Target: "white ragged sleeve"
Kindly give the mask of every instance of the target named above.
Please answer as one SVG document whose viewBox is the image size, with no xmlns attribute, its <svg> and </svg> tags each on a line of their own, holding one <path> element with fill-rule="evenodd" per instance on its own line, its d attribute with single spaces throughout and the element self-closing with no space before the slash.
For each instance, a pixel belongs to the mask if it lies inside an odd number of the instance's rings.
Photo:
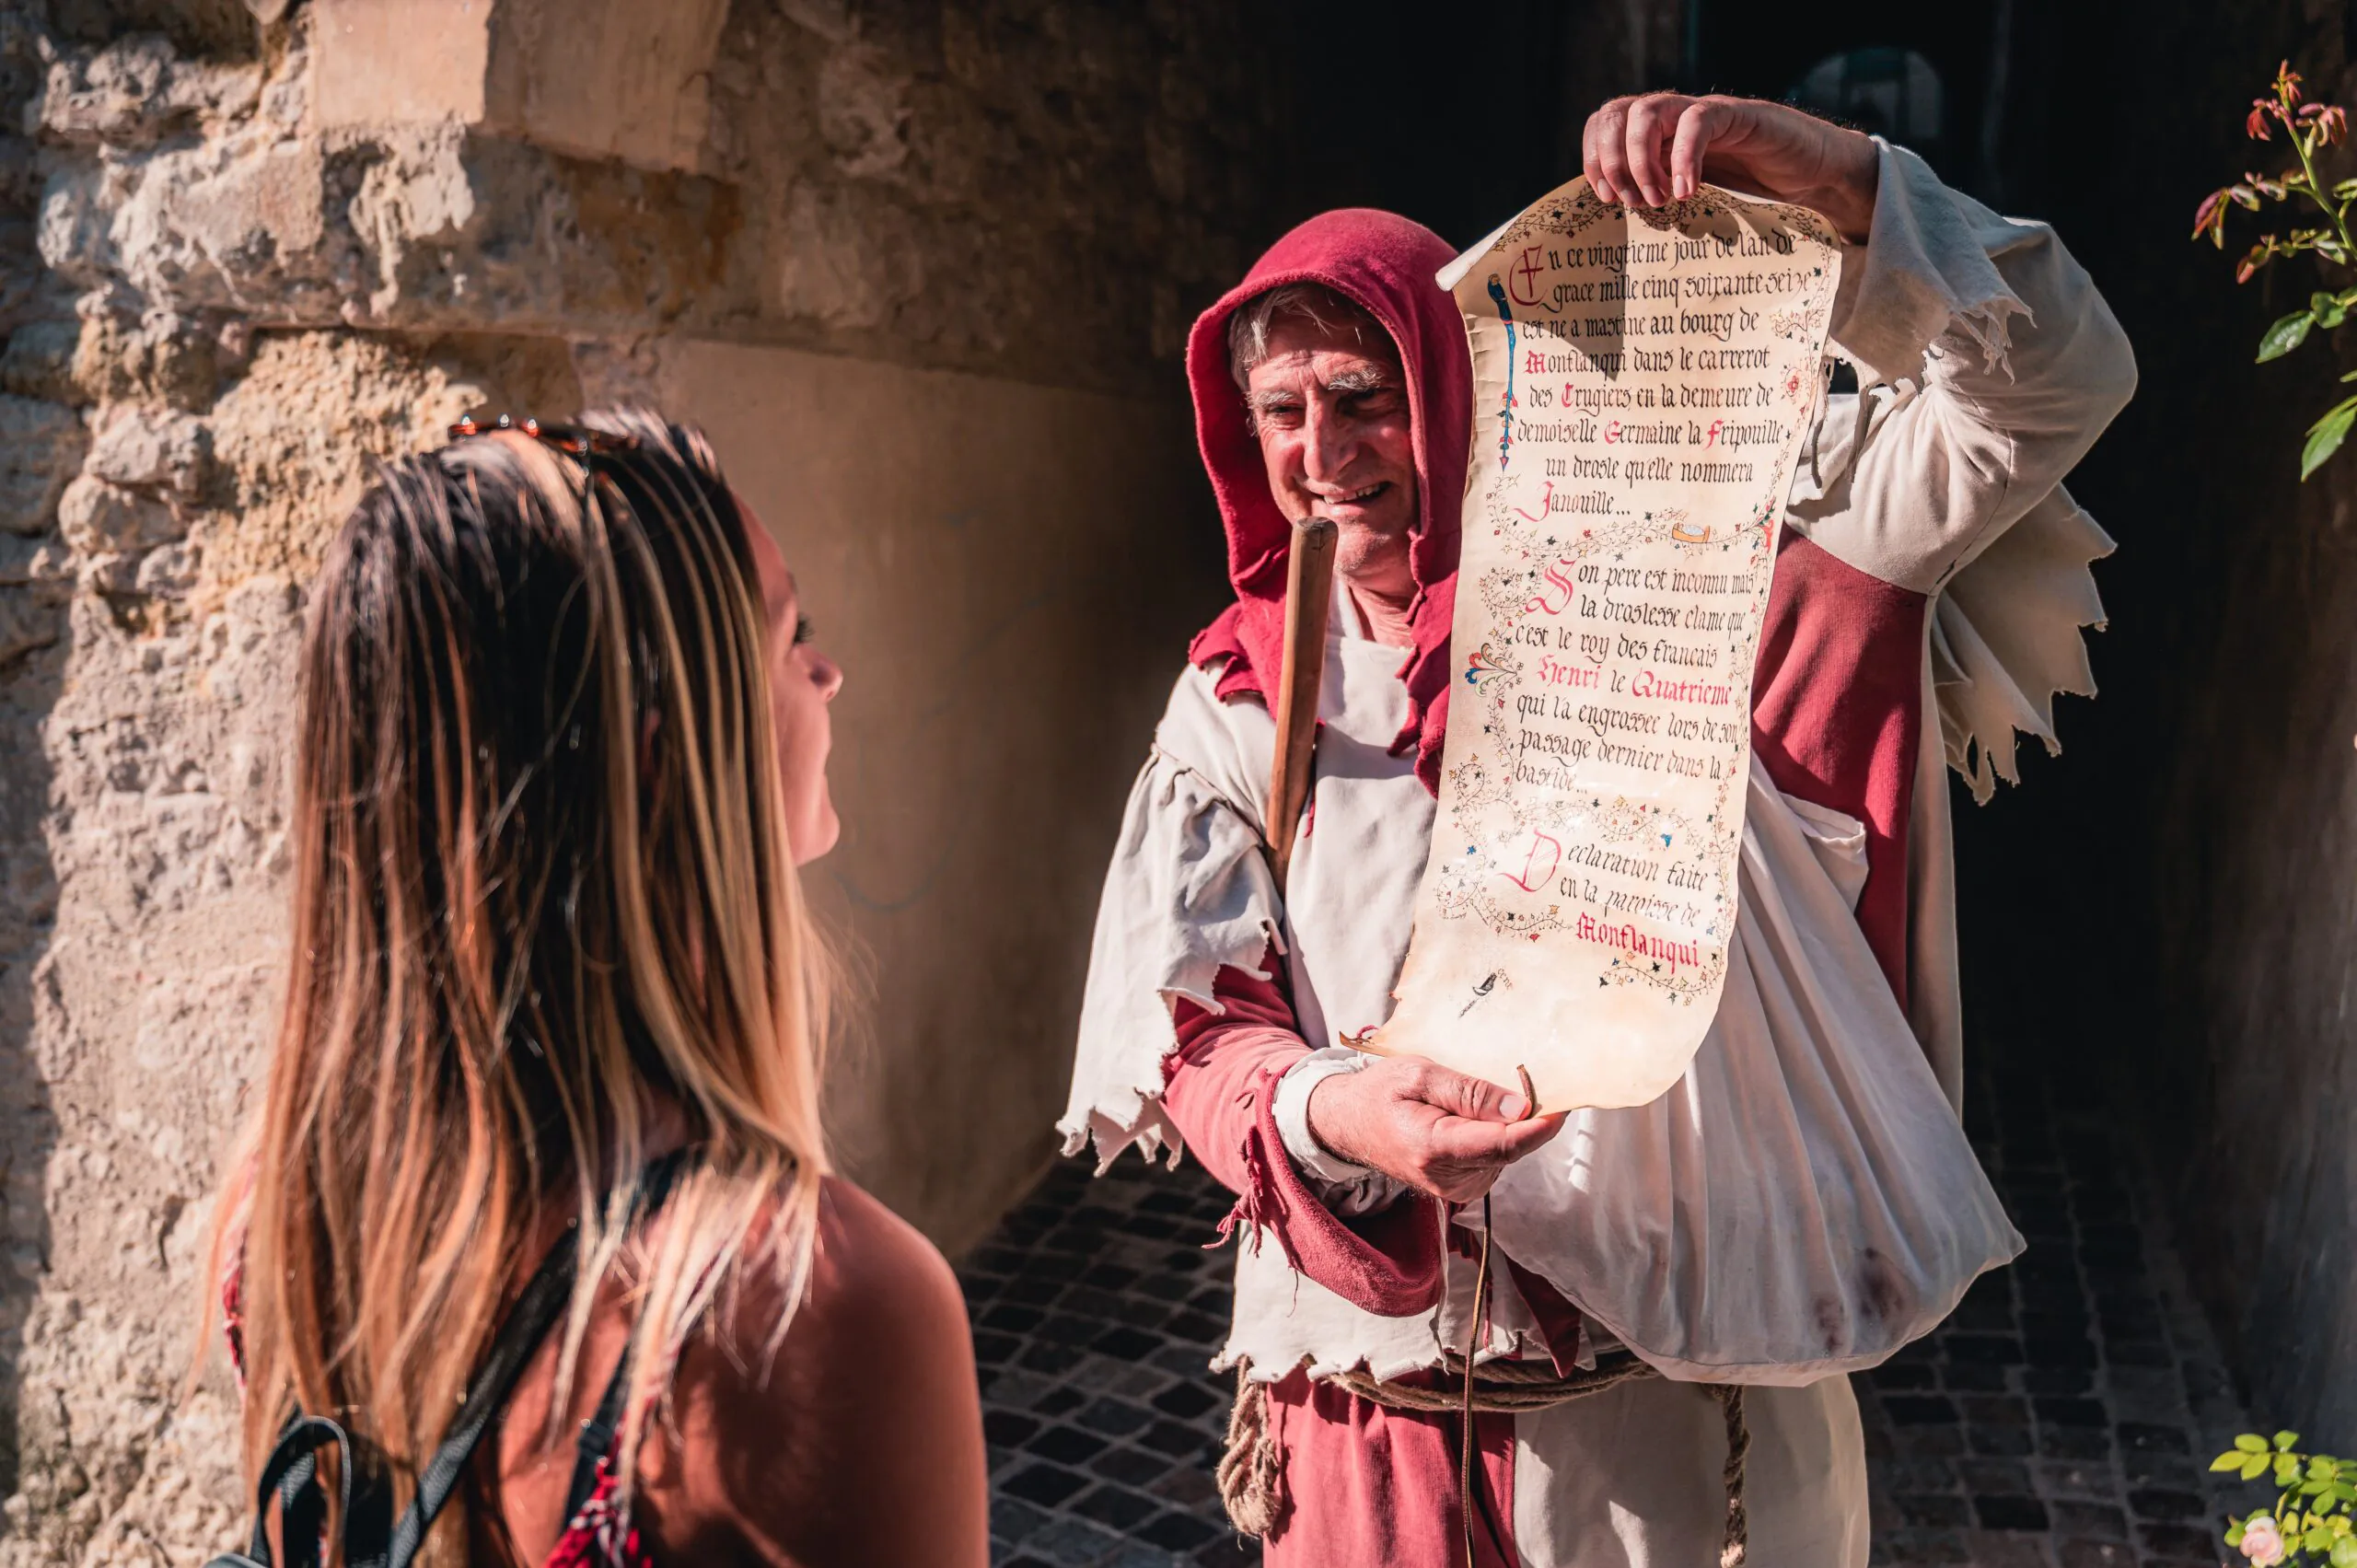
<svg viewBox="0 0 2357 1568">
<path fill-rule="evenodd" d="M 2051 756 L 2061 750 L 2053 715 L 2053 698 L 2062 693 L 2092 697 L 2096 690 L 2082 628 L 2102 628 L 2107 619 L 2089 565 L 2112 552 L 2114 541 L 2059 485 L 1957 573 L 1935 599 L 1930 635 L 1931 665 L 1946 762 L 1968 781 L 1978 802 L 1987 804 L 2000 777 L 2017 785 L 2016 731 L 2037 737 Z"/>
<path fill-rule="evenodd" d="M 1831 325 L 1834 353 L 1858 366 L 1861 391 L 1832 396 L 1793 489 L 1789 526 L 1852 567 L 1933 599 L 1927 646 L 1944 756 L 1985 803 L 1999 777 L 2015 783 L 2016 731 L 2057 749 L 2052 698 L 2095 690 L 2082 630 L 2105 619 L 2089 564 L 2110 552 L 2113 541 L 2064 491 L 2061 481 L 2132 394 L 2137 375 L 2130 344 L 2094 284 L 2047 225 L 2000 216 L 1945 186 L 1915 155 L 1884 145 L 1871 238 L 1848 253 Z"/>
<path fill-rule="evenodd" d="M 2047 225 L 2000 216 L 1944 185 L 1913 154 L 1884 146 L 1871 238 L 1847 253 L 1831 327 L 1835 353 L 1857 365 L 1862 391 L 1832 395 L 1792 489 L 1788 526 L 1864 574 L 1928 595 L 1945 588 L 1963 567 L 2047 501 L 2134 390 L 2135 367 L 2129 342 L 2090 278 Z"/>
<path fill-rule="evenodd" d="M 1215 1013 L 1214 980 L 1222 965 L 1270 979 L 1260 964 L 1278 937 L 1280 900 L 1254 823 L 1256 794 L 1247 783 L 1257 734 L 1236 732 L 1268 726 L 1265 710 L 1255 704 L 1221 705 L 1207 677 L 1191 668 L 1181 677 L 1152 751 L 1132 789 L 1102 894 L 1083 1001 L 1070 1099 L 1058 1126 L 1068 1156 L 1094 1142 L 1100 1170 L 1133 1143 L 1148 1159 L 1165 1152 L 1175 1161 L 1183 1143 L 1160 1106 L 1167 1058 L 1178 1048 L 1170 1005 L 1180 996 Z"/>
<path fill-rule="evenodd" d="M 1855 365 L 1862 387 L 1922 379 L 1926 351 L 1944 336 L 1977 349 L 1981 369 L 1995 372 L 2006 364 L 2010 344 L 2009 320 L 2032 309 L 2009 283 L 1993 257 L 2021 242 L 2037 242 L 2043 226 L 2015 225 L 1946 188 L 1918 157 L 1878 139 L 1879 159 L 1875 212 L 1868 241 L 1846 258 L 1834 307 L 1832 352 Z"/>
</svg>

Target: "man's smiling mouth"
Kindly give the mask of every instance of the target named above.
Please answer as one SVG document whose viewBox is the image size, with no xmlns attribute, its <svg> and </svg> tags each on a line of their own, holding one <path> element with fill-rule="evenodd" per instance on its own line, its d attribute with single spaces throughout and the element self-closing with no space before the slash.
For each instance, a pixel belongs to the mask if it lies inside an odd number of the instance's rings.
<svg viewBox="0 0 2357 1568">
<path fill-rule="evenodd" d="M 1364 489 L 1341 496 L 1318 496 L 1314 498 L 1315 507 L 1321 510 L 1342 506 L 1359 505 L 1379 495 L 1390 488 L 1390 482 L 1379 482 Z"/>
</svg>

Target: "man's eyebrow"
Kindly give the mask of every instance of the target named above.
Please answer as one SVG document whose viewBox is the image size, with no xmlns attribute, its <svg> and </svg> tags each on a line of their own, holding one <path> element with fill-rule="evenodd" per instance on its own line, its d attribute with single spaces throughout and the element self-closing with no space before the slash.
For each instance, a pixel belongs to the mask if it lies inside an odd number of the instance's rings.
<svg viewBox="0 0 2357 1568">
<path fill-rule="evenodd" d="M 1320 384 L 1321 390 L 1348 396 L 1397 388 L 1401 383 L 1398 371 L 1387 367 L 1370 366 L 1342 371 Z M 1246 391 L 1245 400 L 1248 409 L 1256 413 L 1297 407 L 1302 394 L 1292 389 L 1266 388 Z"/>
</svg>

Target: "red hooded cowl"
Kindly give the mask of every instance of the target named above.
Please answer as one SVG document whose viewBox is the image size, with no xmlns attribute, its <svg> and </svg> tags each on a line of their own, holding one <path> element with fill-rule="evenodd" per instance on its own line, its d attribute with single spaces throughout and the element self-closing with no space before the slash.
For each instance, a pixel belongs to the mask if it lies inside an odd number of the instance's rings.
<svg viewBox="0 0 2357 1568">
<path fill-rule="evenodd" d="M 1279 239 L 1237 286 L 1198 319 L 1190 332 L 1187 360 L 1201 449 L 1227 533 L 1229 574 L 1237 599 L 1190 645 L 1190 662 L 1218 673 L 1217 695 L 1267 694 L 1281 671 L 1284 598 L 1291 525 L 1270 493 L 1265 466 L 1231 371 L 1226 331 L 1229 316 L 1250 298 L 1274 288 L 1300 283 L 1318 284 L 1359 304 L 1388 331 L 1402 361 L 1411 416 L 1421 517 L 1411 547 L 1411 570 L 1417 590 L 1409 610 L 1414 649 L 1401 673 L 1411 701 L 1409 723 L 1394 745 L 1395 754 L 1415 745 L 1419 777 L 1436 794 L 1447 705 L 1450 633 L 1460 544 L 1460 515 L 1471 433 L 1470 365 L 1463 321 L 1454 300 L 1434 280 L 1455 253 L 1437 235 L 1407 218 L 1372 209 L 1341 209 L 1309 219 Z"/>
</svg>

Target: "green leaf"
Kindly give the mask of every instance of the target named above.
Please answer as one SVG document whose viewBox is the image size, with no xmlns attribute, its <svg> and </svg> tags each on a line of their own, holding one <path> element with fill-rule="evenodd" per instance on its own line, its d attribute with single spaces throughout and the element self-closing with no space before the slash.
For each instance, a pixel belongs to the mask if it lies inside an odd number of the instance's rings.
<svg viewBox="0 0 2357 1568">
<path fill-rule="evenodd" d="M 2301 1539 L 2301 1546 L 2305 1551 L 2320 1553 L 2328 1551 L 2331 1543 L 2329 1532 L 2322 1527 L 2314 1527 L 2306 1531 Z"/>
<path fill-rule="evenodd" d="M 2240 1479 L 2247 1481 L 2254 1480 L 2270 1469 L 2269 1461 L 2264 1454 L 2248 1456 L 2241 1467 Z"/>
<path fill-rule="evenodd" d="M 2257 357 L 2257 363 L 2265 363 L 2282 356 L 2299 346 L 2305 339 L 2315 322 L 2310 311 L 2304 310 L 2284 316 L 2270 326 L 2263 336 Z"/>
<path fill-rule="evenodd" d="M 2299 1440 L 2299 1435 L 2296 1432 L 2282 1430 L 2274 1434 L 2273 1446 L 2279 1451 L 2291 1451 Z"/>
<path fill-rule="evenodd" d="M 2357 397 L 2335 405 L 2308 430 L 2302 454 L 2301 478 L 2304 482 L 2336 453 L 2344 442 L 2353 423 L 2357 423 Z"/>
<path fill-rule="evenodd" d="M 2239 1470 L 2248 1456 L 2238 1450 L 2229 1450 L 2214 1458 L 2208 1469 L 2214 1472 Z"/>
<path fill-rule="evenodd" d="M 2330 1562 L 2333 1568 L 2357 1568 L 2357 1538 L 2344 1535 L 2333 1542 L 2330 1551 Z"/>
<path fill-rule="evenodd" d="M 2338 182 L 2331 189 L 2331 195 L 2338 201 L 2347 201 L 2357 197 L 2357 178 Z"/>
<path fill-rule="evenodd" d="M 2255 1434 L 2244 1434 L 2235 1438 L 2235 1447 L 2246 1454 L 2264 1454 L 2269 1452 L 2270 1446 L 2266 1440 Z"/>
<path fill-rule="evenodd" d="M 2244 1534 L 2244 1526 L 2239 1522 L 2229 1523 L 2224 1532 L 2224 1542 L 2230 1547 L 2239 1547 Z"/>
</svg>

